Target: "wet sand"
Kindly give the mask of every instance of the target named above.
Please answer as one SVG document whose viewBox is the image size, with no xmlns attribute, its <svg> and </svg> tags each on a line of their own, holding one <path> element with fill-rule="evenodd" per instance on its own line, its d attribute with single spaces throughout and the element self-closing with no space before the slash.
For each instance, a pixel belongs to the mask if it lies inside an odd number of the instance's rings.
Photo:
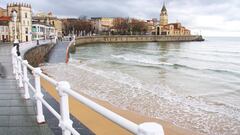
<svg viewBox="0 0 240 135">
<path fill-rule="evenodd" d="M 73 115 L 86 126 L 96 134 L 99 135 L 130 135 L 131 133 L 109 120 L 105 118 L 101 115 L 92 110 L 71 97 L 69 99 L 70 111 L 72 115 Z M 127 119 L 128 119 L 138 124 L 145 122 L 155 122 L 159 123 L 163 126 L 165 134 L 166 135 L 201 135 L 192 131 L 175 126 L 175 125 L 165 121 L 153 118 L 146 117 L 130 111 L 121 109 L 112 105 L 107 102 L 90 97 L 81 93 L 84 96 L 103 106 Z M 59 97 L 55 89 L 55 87 L 50 84 L 43 79 L 41 79 L 41 83 L 43 88 L 52 96 L 58 101 L 59 101 Z"/>
</svg>

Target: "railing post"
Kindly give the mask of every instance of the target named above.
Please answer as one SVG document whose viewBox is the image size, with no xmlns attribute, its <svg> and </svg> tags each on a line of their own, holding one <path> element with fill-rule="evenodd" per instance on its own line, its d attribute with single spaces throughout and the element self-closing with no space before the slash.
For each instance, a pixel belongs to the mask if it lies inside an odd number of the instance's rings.
<svg viewBox="0 0 240 135">
<path fill-rule="evenodd" d="M 19 83 L 19 87 L 22 88 L 23 86 L 23 76 L 22 69 L 21 56 L 19 56 L 17 57 L 18 61 L 18 73 Z"/>
<path fill-rule="evenodd" d="M 16 74 L 16 69 L 15 71 L 16 63 L 15 55 L 16 53 L 16 47 L 13 47 L 11 51 L 12 56 L 12 60 L 13 70 L 13 74 Z"/>
<path fill-rule="evenodd" d="M 74 34 L 73 39 L 73 43 L 75 47 L 76 44 L 76 36 Z"/>
<path fill-rule="evenodd" d="M 16 54 L 14 55 L 15 59 L 15 76 L 16 80 L 19 80 L 19 73 L 18 75 L 19 69 L 19 63 L 18 65 L 19 60 L 17 59 L 17 55 Z"/>
<path fill-rule="evenodd" d="M 150 122 L 148 122 L 146 123 L 140 124 L 138 128 L 138 132 L 137 135 L 164 135 L 163 127 L 159 124 Z"/>
<path fill-rule="evenodd" d="M 42 72 L 40 68 L 35 68 L 33 71 L 35 79 L 35 90 L 36 88 L 35 97 L 37 105 L 37 121 L 39 124 L 44 123 L 45 123 L 45 118 L 43 114 L 43 110 L 42 103 L 40 99 L 44 98 L 43 97 L 43 95 L 41 91 L 40 76 L 39 74 Z"/>
<path fill-rule="evenodd" d="M 71 133 L 68 129 L 68 127 L 72 127 L 72 122 L 70 118 L 69 107 L 69 102 L 68 95 L 65 91 L 70 89 L 70 84 L 68 82 L 62 81 L 63 82 L 59 82 L 57 88 L 56 88 L 58 91 L 60 98 L 60 109 L 61 119 L 59 123 L 59 125 L 62 129 L 62 135 L 71 135 Z"/>
<path fill-rule="evenodd" d="M 15 54 L 13 55 L 14 59 L 14 66 L 15 78 L 18 79 L 18 73 L 17 75 L 18 71 L 18 64 L 17 55 Z"/>
<path fill-rule="evenodd" d="M 23 62 L 23 70 L 24 84 L 24 91 L 25 89 L 24 93 L 24 97 L 25 99 L 29 99 L 30 98 L 28 84 L 29 80 L 27 72 L 27 68 L 28 62 L 29 61 L 25 60 Z"/>
</svg>

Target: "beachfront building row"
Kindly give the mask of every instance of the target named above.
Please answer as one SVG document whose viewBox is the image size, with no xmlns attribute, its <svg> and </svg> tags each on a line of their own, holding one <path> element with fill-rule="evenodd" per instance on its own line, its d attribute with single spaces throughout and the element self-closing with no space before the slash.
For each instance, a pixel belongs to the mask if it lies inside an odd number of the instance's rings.
<svg viewBox="0 0 240 135">
<path fill-rule="evenodd" d="M 157 18 L 153 18 L 152 20 L 146 20 L 145 23 L 147 27 L 147 29 L 146 34 L 153 35 L 167 35 L 178 36 L 183 35 L 181 36 L 191 35 L 191 31 L 185 27 L 179 22 L 173 23 L 168 23 L 168 16 L 167 9 L 164 3 L 160 13 L 160 17 L 159 22 Z M 114 24 L 114 20 L 118 18 L 95 17 L 91 18 L 91 20 L 93 27 L 94 33 L 100 34 L 104 32 L 113 31 L 115 30 L 113 28 Z M 130 21 L 133 19 L 129 18 L 127 19 Z"/>
<path fill-rule="evenodd" d="M 32 12 L 32 8 L 31 5 L 23 3 L 12 3 L 8 4 L 6 9 L 2 8 L 0 8 L 0 37 L 0 42 L 13 42 L 14 40 L 14 34 L 16 30 L 18 40 L 21 42 L 26 42 L 39 39 L 36 37 L 47 39 L 53 36 L 61 35 L 62 31 L 62 25 L 60 20 L 59 22 L 59 19 L 52 17 L 52 14 L 48 16 L 43 15 L 41 14 L 37 14 L 37 17 L 33 16 Z M 15 24 L 12 19 L 12 15 L 13 11 L 16 11 L 17 14 L 16 29 L 15 31 Z M 39 28 L 40 29 L 44 29 L 43 33 L 35 31 Z"/>
<path fill-rule="evenodd" d="M 17 27 L 16 31 L 20 42 L 24 42 L 38 39 L 39 38 L 48 38 L 53 36 L 52 32 L 47 32 L 48 30 L 52 31 L 52 28 L 55 28 L 55 36 L 61 37 L 65 35 L 63 35 L 63 29 L 67 29 L 63 27 L 63 19 L 59 19 L 53 16 L 52 12 L 47 13 L 41 12 L 33 15 L 31 5 L 27 4 L 19 3 L 9 3 L 6 9 L 0 8 L 0 29 L 1 33 L 0 37 L 0 41 L 14 41 L 14 24 L 11 17 L 13 11 L 17 11 Z M 179 22 L 175 23 L 168 23 L 168 16 L 167 9 L 164 3 L 160 15 L 160 20 L 156 19 L 148 20 L 144 21 L 146 25 L 147 29 L 143 34 L 154 35 L 177 35 L 175 36 L 183 35 L 183 36 L 187 35 L 191 35 L 191 31 L 183 26 Z M 105 17 L 92 17 L 91 19 L 86 21 L 90 22 L 91 28 L 90 33 L 101 34 L 110 34 L 110 32 L 114 31 L 114 21 L 119 18 Z M 36 30 L 38 27 L 42 29 L 46 29 L 46 33 L 37 32 Z M 71 32 L 79 28 L 76 27 L 84 27 L 79 25 L 71 29 Z M 131 18 L 125 18 L 130 21 L 131 21 Z M 67 20 L 69 19 L 64 19 Z"/>
</svg>

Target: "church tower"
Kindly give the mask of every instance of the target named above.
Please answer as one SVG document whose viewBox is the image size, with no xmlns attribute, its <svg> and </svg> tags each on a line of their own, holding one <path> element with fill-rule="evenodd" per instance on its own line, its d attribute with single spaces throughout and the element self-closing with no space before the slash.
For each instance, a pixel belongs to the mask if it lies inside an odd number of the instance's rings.
<svg viewBox="0 0 240 135">
<path fill-rule="evenodd" d="M 160 15 L 160 24 L 161 26 L 169 24 L 168 23 L 168 17 L 167 10 L 165 4 L 165 3 L 164 1 L 163 5 Z"/>
<path fill-rule="evenodd" d="M 18 36 L 18 40 L 21 42 L 25 42 L 32 41 L 32 33 L 31 35 L 32 29 L 32 9 L 31 5 L 24 3 L 9 3 L 7 6 L 7 14 L 8 16 L 12 16 L 12 12 L 15 10 L 17 13 L 17 21 L 16 23 L 17 27 L 16 31 Z M 10 38 L 11 41 L 14 41 L 14 23 L 12 20 L 9 24 Z"/>
</svg>

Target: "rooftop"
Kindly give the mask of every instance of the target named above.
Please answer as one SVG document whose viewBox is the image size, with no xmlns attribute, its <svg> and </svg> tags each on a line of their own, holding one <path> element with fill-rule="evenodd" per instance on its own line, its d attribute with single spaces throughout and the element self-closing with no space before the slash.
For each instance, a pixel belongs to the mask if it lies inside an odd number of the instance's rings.
<svg viewBox="0 0 240 135">
<path fill-rule="evenodd" d="M 50 27 L 53 27 L 53 25 L 48 24 L 50 25 L 46 24 L 47 23 L 33 21 L 32 24 L 34 25 L 35 24 L 42 25 Z"/>
<path fill-rule="evenodd" d="M 7 16 L 2 16 L 1 18 L 0 16 L 0 21 L 11 21 L 11 17 Z"/>
</svg>

